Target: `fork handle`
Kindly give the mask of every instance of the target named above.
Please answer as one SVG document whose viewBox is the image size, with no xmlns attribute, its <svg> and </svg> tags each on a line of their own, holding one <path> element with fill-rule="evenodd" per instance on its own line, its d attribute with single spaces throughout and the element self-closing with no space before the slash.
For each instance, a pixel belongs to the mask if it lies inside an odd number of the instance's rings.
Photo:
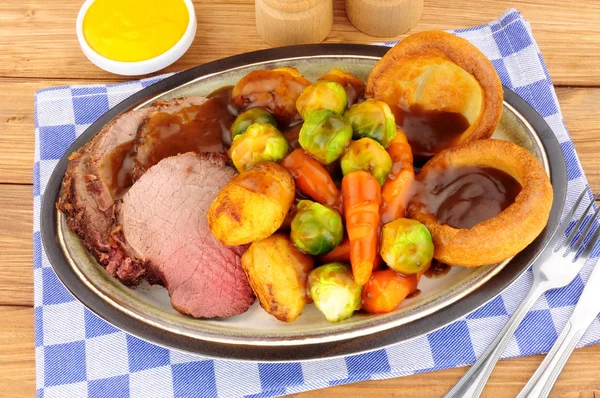
<svg viewBox="0 0 600 398">
<path fill-rule="evenodd" d="M 490 375 L 502 352 L 517 328 L 529 310 L 543 293 L 550 288 L 544 283 L 535 279 L 531 289 L 524 300 L 515 311 L 499 334 L 492 342 L 480 357 L 475 363 L 458 382 L 444 397 L 447 398 L 458 398 L 479 397 Z"/>
<path fill-rule="evenodd" d="M 586 328 L 576 327 L 570 319 L 553 347 L 524 388 L 519 394 L 517 398 L 544 398 L 548 396 L 563 368 L 575 347 L 585 332 Z"/>
</svg>

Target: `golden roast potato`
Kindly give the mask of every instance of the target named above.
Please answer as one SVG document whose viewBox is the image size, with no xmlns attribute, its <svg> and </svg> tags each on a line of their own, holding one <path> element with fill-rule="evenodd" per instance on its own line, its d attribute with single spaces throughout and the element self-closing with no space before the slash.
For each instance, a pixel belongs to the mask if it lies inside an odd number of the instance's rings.
<svg viewBox="0 0 600 398">
<path fill-rule="evenodd" d="M 289 237 L 283 233 L 277 233 L 267 238 L 253 243 L 242 257 L 242 266 L 248 278 L 250 284 L 262 307 L 269 313 L 281 321 L 290 322 L 296 319 L 301 313 L 306 303 L 310 301 L 307 292 L 307 283 L 308 273 L 313 269 L 313 261 L 312 257 L 302 252 L 294 246 Z"/>
<path fill-rule="evenodd" d="M 295 184 L 289 171 L 285 168 L 274 163 L 267 162 L 258 165 L 254 168 L 237 175 L 223 187 L 208 209 L 207 220 L 211 231 L 215 238 L 227 245 L 233 246 L 246 244 L 266 238 L 275 232 L 282 224 L 295 198 Z"/>
</svg>

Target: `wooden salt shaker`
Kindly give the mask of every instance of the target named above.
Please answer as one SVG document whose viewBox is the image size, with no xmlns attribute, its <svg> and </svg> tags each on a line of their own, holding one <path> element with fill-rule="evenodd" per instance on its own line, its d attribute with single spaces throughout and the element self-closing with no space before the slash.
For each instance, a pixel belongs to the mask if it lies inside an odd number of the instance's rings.
<svg viewBox="0 0 600 398">
<path fill-rule="evenodd" d="M 421 17 L 423 9 L 423 0 L 346 0 L 346 12 L 349 19 L 354 26 L 361 31 L 372 36 L 387 37 L 397 36 L 409 30 L 417 24 Z"/>
<path fill-rule="evenodd" d="M 271 46 L 281 46 L 322 42 L 332 29 L 333 21 L 333 7 L 332 0 L 255 0 L 256 12 L 256 24 L 259 35 Z"/>
</svg>

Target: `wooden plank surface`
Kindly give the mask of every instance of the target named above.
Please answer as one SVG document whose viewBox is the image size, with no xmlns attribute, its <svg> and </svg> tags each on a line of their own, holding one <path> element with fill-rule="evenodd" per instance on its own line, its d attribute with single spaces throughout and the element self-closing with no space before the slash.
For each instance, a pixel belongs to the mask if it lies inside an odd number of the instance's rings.
<svg viewBox="0 0 600 398">
<path fill-rule="evenodd" d="M 2 328 L 0 335 L 0 397 L 11 398 L 33 397 L 35 390 L 33 323 L 33 308 L 0 306 L 0 324 Z M 385 380 L 371 381 L 340 386 L 294 395 L 298 398 L 306 398 L 329 397 L 333 398 L 354 397 L 374 398 L 389 397 L 441 397 L 464 373 L 467 368 L 458 368 Z M 597 362 L 600 355 L 600 344 L 576 350 L 566 366 L 551 396 L 565 398 L 597 398 L 600 394 L 600 367 Z M 538 355 L 523 358 L 501 361 L 492 375 L 483 396 L 491 398 L 502 397 L 515 397 L 542 360 L 543 356 Z"/>
<path fill-rule="evenodd" d="M 34 339 L 34 319 L 33 308 L 25 307 L 0 306 L 0 397 L 18 397 L 22 398 L 35 396 L 35 362 Z"/>
<path fill-rule="evenodd" d="M 32 229 L 33 210 L 32 185 L 9 185 L 0 185 L 0 235 L 0 305 L 33 305 L 33 280 Z"/>
<path fill-rule="evenodd" d="M 515 2 L 511 0 L 427 0 L 421 21 L 413 31 L 429 29 L 453 29 L 469 27 L 489 22 L 511 7 L 517 7 L 531 23 L 533 31 L 549 66 L 550 73 L 557 85 L 600 85 L 600 69 L 594 65 L 600 55 L 600 1 L 567 2 L 562 0 L 546 0 Z M 78 45 L 75 30 L 75 21 L 81 1 L 2 0 L 0 13 L 0 77 L 77 78 L 95 78 L 115 79 L 112 75 L 90 66 Z M 223 57 L 267 47 L 257 34 L 254 21 L 254 0 L 249 0 L 194 1 L 198 23 L 196 38 L 190 50 L 175 64 L 167 69 L 173 72 Z M 335 0 L 335 25 L 326 42 L 344 42 L 367 43 L 383 40 L 360 33 L 347 20 L 344 9 L 344 0 Z"/>
</svg>

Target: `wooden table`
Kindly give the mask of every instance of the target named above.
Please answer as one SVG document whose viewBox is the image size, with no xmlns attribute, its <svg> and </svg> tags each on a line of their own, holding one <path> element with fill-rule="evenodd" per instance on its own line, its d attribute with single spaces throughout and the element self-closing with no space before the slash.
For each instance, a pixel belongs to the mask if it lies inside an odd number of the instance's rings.
<svg viewBox="0 0 600 398">
<path fill-rule="evenodd" d="M 2 0 L 0 4 L 0 349 L 0 397 L 32 397 L 35 392 L 35 373 L 33 331 L 32 230 L 32 170 L 34 151 L 33 93 L 40 88 L 59 85 L 114 82 L 125 80 L 98 69 L 85 58 L 78 45 L 75 33 L 75 19 L 82 1 Z M 600 2 L 591 0 L 574 3 L 561 0 L 529 0 L 522 2 L 499 0 L 426 0 L 423 18 L 414 30 L 463 28 L 485 23 L 496 18 L 509 7 L 517 7 L 530 22 L 555 84 L 564 115 L 584 168 L 593 188 L 600 188 L 600 53 Z M 180 70 L 223 57 L 267 47 L 258 36 L 254 24 L 253 0 L 195 0 L 198 26 L 195 42 L 185 56 L 166 70 Z M 369 381 L 307 393 L 302 396 L 441 396 L 466 370 L 461 368 L 383 381 Z M 600 345 L 575 350 L 552 394 L 558 397 L 600 397 Z M 492 376 L 484 395 L 491 397 L 515 396 L 541 360 L 541 356 L 501 361 Z M 346 19 L 343 0 L 335 0 L 335 25 L 327 42 L 368 43 L 378 40 L 357 31 Z"/>
</svg>

